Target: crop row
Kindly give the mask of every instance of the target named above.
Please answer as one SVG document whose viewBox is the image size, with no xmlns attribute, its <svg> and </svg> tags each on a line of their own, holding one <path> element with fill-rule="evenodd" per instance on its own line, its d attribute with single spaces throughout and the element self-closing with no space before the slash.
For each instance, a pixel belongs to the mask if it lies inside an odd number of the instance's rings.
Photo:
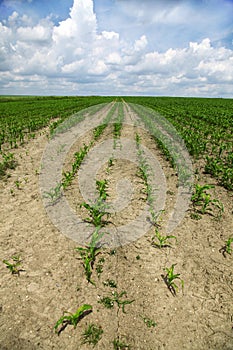
<svg viewBox="0 0 233 350">
<path fill-rule="evenodd" d="M 11 164 L 4 159 L 12 157 L 12 153 L 9 153 L 10 150 L 19 146 L 29 139 L 34 137 L 36 131 L 41 129 L 50 124 L 50 133 L 69 116 L 83 109 L 96 105 L 113 101 L 112 98 L 95 96 L 97 97 L 0 97 L 0 177 L 5 175 L 7 169 L 11 167 L 12 163 Z"/>
<path fill-rule="evenodd" d="M 109 182 L 104 178 L 96 180 L 96 186 L 97 198 L 93 203 L 87 202 L 80 203 L 80 206 L 86 210 L 86 218 L 83 220 L 92 227 L 93 231 L 90 239 L 85 246 L 80 246 L 75 249 L 79 255 L 88 282 L 98 287 L 97 283 L 93 279 L 94 268 L 99 276 L 103 271 L 104 253 L 109 256 L 116 254 L 115 250 L 108 251 L 102 246 L 101 241 L 104 235 L 102 229 L 109 224 L 109 216 L 112 215 L 108 212 Z M 122 106 L 116 103 L 111 109 L 102 123 L 93 130 L 93 138 L 87 147 L 84 143 L 75 154 L 75 158 L 74 162 L 71 166 L 70 172 L 64 173 L 61 185 L 65 189 L 72 183 L 68 179 L 71 173 L 71 180 L 77 175 L 77 171 L 88 153 L 94 142 L 99 140 L 105 128 L 110 122 L 112 117 L 117 113 L 116 121 L 121 125 L 116 136 L 120 139 L 123 117 L 124 117 Z M 105 287 L 109 288 L 107 293 L 99 298 L 98 302 L 108 309 L 116 307 L 124 313 L 126 313 L 126 306 L 131 305 L 135 300 L 127 298 L 127 291 L 118 290 L 117 282 L 113 279 L 108 279 L 102 282 Z M 150 169 L 145 154 L 142 149 L 141 136 L 137 133 L 135 136 L 135 147 L 137 151 L 139 165 L 137 174 L 143 181 L 148 204 L 151 205 L 153 202 L 150 180 Z M 217 199 L 212 199 L 210 195 L 207 191 L 212 187 L 208 186 L 200 186 L 196 185 L 191 200 L 195 210 L 195 214 L 202 215 L 206 214 L 211 205 L 216 206 L 221 209 L 220 203 Z M 81 319 L 88 316 L 93 310 L 93 306 L 89 304 L 84 304 L 75 309 L 75 313 L 64 313 L 54 325 L 55 332 L 59 334 L 70 324 L 76 328 Z M 160 249 L 165 249 L 171 246 L 171 241 L 176 242 L 177 240 L 176 236 L 162 234 L 157 223 L 157 217 L 150 206 L 151 220 L 154 226 L 154 234 L 149 243 L 154 247 Z M 179 290 L 179 281 L 182 291 L 184 288 L 184 282 L 181 277 L 180 273 L 175 273 L 175 263 L 168 267 L 164 267 L 164 273 L 162 277 L 167 287 L 174 297 Z M 84 343 L 88 343 L 95 346 L 101 338 L 104 331 L 100 325 L 90 323 L 84 331 L 82 337 Z M 14 274 L 19 274 L 21 270 L 21 260 L 19 256 L 13 256 L 11 261 L 4 259 L 3 263 Z M 114 349 L 130 349 L 130 345 L 117 336 L 112 342 Z M 140 315 L 143 321 L 148 328 L 157 326 L 156 322 L 144 315 Z M 232 238 L 230 237 L 223 248 L 223 253 L 231 254 L 232 250 L 231 246 Z M 106 174 L 111 175 L 110 169 L 114 166 L 113 160 L 109 159 L 106 170 Z M 115 126 L 111 129 L 114 136 L 116 131 Z M 96 260 L 100 254 L 102 257 Z M 136 259 L 140 259 L 139 255 Z"/>
<path fill-rule="evenodd" d="M 18 143 L 23 143 L 26 134 L 30 134 L 48 125 L 52 120 L 56 119 L 56 124 L 53 126 L 56 127 L 58 119 L 60 122 L 67 117 L 81 110 L 97 104 L 108 102 L 112 100 L 111 98 L 97 97 L 42 97 L 34 98 L 30 97 L 18 98 L 8 98 L 0 97 L 0 149 L 6 142 L 9 148 L 17 147 Z"/>
<path fill-rule="evenodd" d="M 233 100 L 227 99 L 212 99 L 190 98 L 150 97 L 126 97 L 124 101 L 146 106 L 164 116 L 176 129 L 184 141 L 187 148 L 190 154 L 195 160 L 204 159 L 205 163 L 204 171 L 215 177 L 221 185 L 230 190 L 233 190 Z"/>
</svg>

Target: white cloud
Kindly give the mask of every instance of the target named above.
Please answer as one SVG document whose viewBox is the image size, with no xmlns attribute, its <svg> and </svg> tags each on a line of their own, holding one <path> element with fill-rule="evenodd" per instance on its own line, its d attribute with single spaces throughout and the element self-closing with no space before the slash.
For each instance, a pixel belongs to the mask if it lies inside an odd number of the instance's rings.
<svg viewBox="0 0 233 350">
<path fill-rule="evenodd" d="M 177 47 L 169 48 L 163 51 L 151 47 L 153 46 L 146 34 L 138 35 L 132 40 L 124 39 L 119 32 L 111 30 L 98 30 L 97 18 L 93 10 L 93 0 L 74 0 L 69 17 L 55 26 L 48 17 L 33 24 L 28 16 L 20 16 L 14 11 L 4 24 L 0 22 L 0 85 L 1 93 L 29 93 L 50 94 L 54 93 L 63 94 L 75 93 L 92 94 L 130 94 L 199 95 L 214 96 L 219 95 L 232 96 L 231 85 L 233 78 L 233 50 L 222 47 L 214 47 L 210 39 L 206 37 L 199 41 L 192 41 L 182 48 Z M 165 8 L 164 12 L 160 14 L 160 20 L 171 19 L 171 14 L 175 15 L 175 21 L 179 21 L 180 7 L 184 8 L 184 4 L 176 1 L 174 6 Z M 144 15 L 142 11 L 150 11 L 142 4 L 140 13 L 139 8 L 133 8 L 141 19 Z M 136 0 L 130 0 L 131 5 Z"/>
<path fill-rule="evenodd" d="M 144 35 L 142 36 L 141 37 L 141 38 L 135 41 L 134 46 L 135 51 L 140 51 L 145 49 L 148 43 L 147 39 L 145 35 Z"/>
<path fill-rule="evenodd" d="M 41 24 L 39 24 L 34 27 L 19 27 L 17 30 L 17 36 L 19 41 L 35 41 L 39 42 L 50 41 L 51 39 L 51 29 Z"/>
</svg>

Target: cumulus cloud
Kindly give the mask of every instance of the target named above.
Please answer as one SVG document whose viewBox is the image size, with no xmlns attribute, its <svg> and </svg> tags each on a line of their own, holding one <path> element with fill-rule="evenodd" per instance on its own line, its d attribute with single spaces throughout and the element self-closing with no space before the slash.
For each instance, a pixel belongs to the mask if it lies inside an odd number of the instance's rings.
<svg viewBox="0 0 233 350">
<path fill-rule="evenodd" d="M 184 47 L 170 48 L 163 51 L 152 49 L 152 45 L 147 35 L 143 34 L 131 40 L 122 37 L 120 32 L 112 30 L 98 30 L 97 15 L 93 12 L 93 0 L 74 0 L 68 18 L 57 24 L 53 24 L 50 17 L 44 18 L 33 24 L 28 16 L 20 16 L 15 10 L 8 18 L 0 23 L 0 85 L 1 93 L 68 94 L 139 94 L 201 96 L 231 96 L 231 85 L 233 78 L 233 49 L 222 47 L 214 47 L 209 37 L 198 41 L 192 41 Z M 163 15 L 169 17 L 171 13 L 175 14 L 179 5 L 183 5 L 183 1 L 175 1 L 171 7 L 165 7 Z M 140 11 L 145 11 L 144 4 Z M 137 0 L 129 0 L 131 4 Z M 138 12 L 138 7 L 133 9 Z"/>
</svg>

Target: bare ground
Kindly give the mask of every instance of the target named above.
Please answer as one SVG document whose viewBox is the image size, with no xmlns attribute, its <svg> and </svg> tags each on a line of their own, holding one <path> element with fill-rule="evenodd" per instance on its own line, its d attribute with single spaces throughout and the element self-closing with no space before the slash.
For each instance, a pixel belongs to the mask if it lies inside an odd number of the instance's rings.
<svg viewBox="0 0 233 350">
<path fill-rule="evenodd" d="M 209 349 L 214 350 L 233 350 L 233 282 L 232 255 L 223 256 L 220 250 L 228 237 L 232 235 L 233 219 L 232 194 L 217 185 L 213 179 L 203 174 L 201 164 L 195 163 L 193 167 L 199 170 L 199 183 L 216 184 L 212 195 L 224 204 L 224 212 L 220 220 L 216 220 L 210 215 L 206 214 L 199 220 L 191 220 L 189 210 L 184 219 L 172 234 L 178 237 L 172 248 L 157 249 L 151 245 L 151 238 L 155 232 L 153 228 L 136 241 L 115 249 L 103 249 L 95 264 L 97 266 L 100 259 L 104 257 L 103 272 L 98 276 L 94 267 L 93 276 L 96 286 L 87 282 L 81 260 L 75 249 L 77 243 L 66 237 L 54 227 L 47 215 L 40 195 L 39 180 L 40 163 L 44 148 L 48 141 L 46 131 L 15 151 L 19 166 L 11 173 L 11 177 L 0 183 L 1 211 L 0 215 L 1 235 L 1 245 L 0 260 L 7 259 L 19 253 L 22 258 L 22 270 L 18 276 L 10 274 L 4 263 L 0 264 L 1 275 L 0 284 L 0 350 L 69 349 L 91 349 L 92 345 L 82 344 L 82 334 L 88 324 L 94 323 L 102 327 L 103 335 L 95 349 L 113 349 L 113 340 L 118 337 L 133 349 L 154 350 L 186 349 L 191 350 Z M 133 182 L 135 189 L 130 206 L 112 219 L 115 226 L 129 219 L 142 208 L 146 197 L 142 194 L 143 186 L 139 178 L 135 176 L 136 168 L 133 163 L 116 160 L 109 174 L 103 166 L 98 175 L 101 180 L 105 176 L 109 181 L 109 194 L 112 199 L 116 196 L 116 183 L 125 176 Z M 167 182 L 167 193 L 165 211 L 159 222 L 161 231 L 174 204 L 176 191 L 176 174 L 162 155 L 149 135 L 141 132 L 143 144 L 147 146 L 159 161 L 165 174 Z M 94 311 L 82 319 L 75 330 L 70 324 L 58 336 L 54 331 L 54 326 L 65 310 L 75 312 L 82 303 L 92 304 Z M 111 296 L 115 289 L 103 285 L 108 279 L 116 281 L 118 292 L 127 291 L 122 300 L 134 301 L 125 307 L 125 313 L 115 304 L 112 309 L 107 309 L 98 301 L 105 296 Z M 176 296 L 172 295 L 163 280 L 164 268 L 176 263 L 175 270 L 184 281 L 184 292 L 180 287 Z M 80 213 L 78 204 L 82 199 L 78 189 L 78 177 L 66 194 L 71 206 Z M 137 129 L 124 126 L 121 136 L 128 137 Z M 157 323 L 155 327 L 147 327 L 143 318 L 150 319 Z M 109 138 L 109 126 L 105 131 L 101 140 Z M 128 112 L 126 118 L 134 118 L 133 114 Z M 68 168 L 70 159 L 68 154 L 66 166 Z M 19 189 L 15 184 L 19 180 Z"/>
</svg>

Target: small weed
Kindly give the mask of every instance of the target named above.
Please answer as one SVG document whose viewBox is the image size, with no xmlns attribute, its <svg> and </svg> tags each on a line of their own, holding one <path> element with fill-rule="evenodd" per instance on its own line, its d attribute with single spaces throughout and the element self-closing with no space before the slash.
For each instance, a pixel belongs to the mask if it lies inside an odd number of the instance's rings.
<svg viewBox="0 0 233 350">
<path fill-rule="evenodd" d="M 115 249 L 111 249 L 113 250 L 110 250 L 109 255 L 115 255 L 116 254 L 116 250 Z"/>
<path fill-rule="evenodd" d="M 105 258 L 103 257 L 101 258 L 100 258 L 97 265 L 96 266 L 96 271 L 99 279 L 101 273 L 103 272 L 103 263 L 105 262 Z"/>
<path fill-rule="evenodd" d="M 109 309 L 112 308 L 113 308 L 114 304 L 114 300 L 110 297 L 102 297 L 104 298 L 100 299 L 99 303 L 102 303 L 105 307 Z"/>
<path fill-rule="evenodd" d="M 175 296 L 177 291 L 178 291 L 178 287 L 175 283 L 174 281 L 175 279 L 179 279 L 181 283 L 182 289 L 183 292 L 184 285 L 184 281 L 179 277 L 181 275 L 179 274 L 174 274 L 174 268 L 176 265 L 177 264 L 173 264 L 170 268 L 165 268 L 165 269 L 167 273 L 165 276 L 163 274 L 162 276 L 167 286 L 171 293 Z"/>
<path fill-rule="evenodd" d="M 9 260 L 3 260 L 3 262 L 12 274 L 14 274 L 19 275 L 20 271 L 24 271 L 20 267 L 22 260 L 20 260 L 20 256 L 13 256 L 11 257 L 12 261 L 12 262 L 7 261 Z"/>
<path fill-rule="evenodd" d="M 107 286 L 113 288 L 117 288 L 117 283 L 113 280 L 108 279 L 102 283 L 104 284 L 102 285 Z"/>
<path fill-rule="evenodd" d="M 85 330 L 82 336 L 83 338 L 82 344 L 88 343 L 93 345 L 93 348 L 99 341 L 100 340 L 103 333 L 103 329 L 101 327 L 94 324 L 89 324 L 89 325 Z"/>
<path fill-rule="evenodd" d="M 140 260 L 140 255 L 137 255 L 136 258 L 136 260 Z"/>
<path fill-rule="evenodd" d="M 157 326 L 157 323 L 153 321 L 154 320 L 148 318 L 141 315 L 139 316 L 141 317 L 148 328 L 155 327 Z"/>
<path fill-rule="evenodd" d="M 116 339 L 114 339 L 113 344 L 114 350 L 130 350 L 130 348 L 131 348 L 129 344 L 126 343 L 118 338 Z"/>
<path fill-rule="evenodd" d="M 177 241 L 176 237 L 172 235 L 170 235 L 162 236 L 156 228 L 155 233 L 155 234 L 152 238 L 152 246 L 154 246 L 160 249 L 163 248 L 167 247 L 171 247 L 171 243 L 168 241 L 171 239 L 175 239 Z M 157 239 L 157 242 L 154 241 Z"/>
<path fill-rule="evenodd" d="M 125 291 L 119 293 L 115 291 L 115 292 L 112 293 L 112 297 L 104 297 L 101 299 L 100 299 L 99 303 L 101 303 L 107 308 L 113 308 L 114 304 L 115 301 L 120 309 L 121 306 L 122 308 L 123 313 L 125 313 L 125 305 L 130 304 L 135 301 L 133 300 L 120 300 L 123 296 L 127 294 Z"/>
<path fill-rule="evenodd" d="M 192 212 L 190 215 L 191 219 L 198 220 L 202 219 L 201 218 L 201 215 L 196 212 Z"/>
<path fill-rule="evenodd" d="M 68 324 L 73 325 L 75 329 L 77 325 L 80 320 L 85 316 L 91 312 L 92 312 L 92 306 L 87 304 L 83 304 L 81 307 L 80 306 L 76 312 L 77 313 L 72 314 L 68 312 L 63 312 L 69 315 L 63 315 L 57 322 L 54 327 L 56 333 L 59 334 L 65 329 Z M 61 324 L 61 327 L 59 331 L 58 332 L 58 328 Z"/>
</svg>

